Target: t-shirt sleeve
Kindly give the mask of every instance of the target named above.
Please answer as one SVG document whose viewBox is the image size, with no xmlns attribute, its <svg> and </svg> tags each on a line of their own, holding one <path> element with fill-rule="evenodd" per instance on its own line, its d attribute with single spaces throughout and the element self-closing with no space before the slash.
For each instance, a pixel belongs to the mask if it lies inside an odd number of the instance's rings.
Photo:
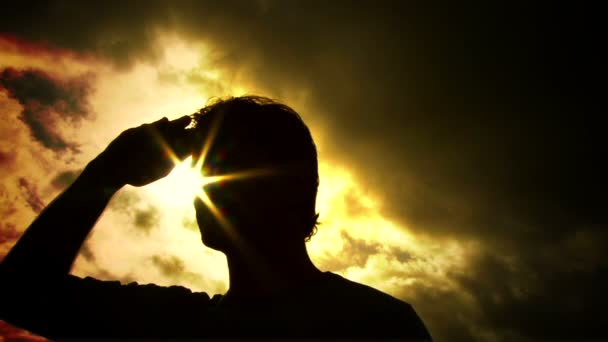
<svg viewBox="0 0 608 342">
<path fill-rule="evenodd" d="M 134 283 L 124 285 L 117 281 L 103 281 L 88 277 L 84 279 L 70 275 L 57 281 L 32 280 L 17 287 L 3 288 L 0 318 L 32 332 L 51 339 L 64 338 L 102 338 L 121 337 L 125 338 L 170 337 L 187 334 L 188 327 L 195 326 L 199 329 L 205 329 L 210 299 L 206 293 L 195 293 L 184 287 L 177 286 L 165 287 L 151 284 L 145 285 Z"/>
</svg>

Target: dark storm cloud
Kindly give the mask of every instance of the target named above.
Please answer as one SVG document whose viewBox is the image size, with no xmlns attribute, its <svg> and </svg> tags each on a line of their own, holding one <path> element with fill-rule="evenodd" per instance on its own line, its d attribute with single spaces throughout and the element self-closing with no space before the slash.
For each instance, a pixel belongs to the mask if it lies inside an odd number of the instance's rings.
<svg viewBox="0 0 608 342">
<path fill-rule="evenodd" d="M 599 309 L 584 313 L 575 303 L 606 299 L 598 277 L 608 259 L 604 249 L 592 252 L 583 244 L 563 249 L 558 248 L 584 234 L 606 246 L 606 189 L 603 142 L 604 126 L 599 123 L 605 109 L 598 104 L 596 70 L 599 23 L 587 14 L 596 10 L 577 7 L 497 5 L 466 8 L 459 4 L 430 9 L 404 2 L 317 2 L 313 1 L 146 2 L 144 6 L 101 3 L 58 2 L 18 5 L 7 9 L 0 30 L 31 39 L 43 38 L 63 47 L 100 53 L 124 66 L 140 58 L 154 58 L 154 28 L 170 28 L 188 36 L 205 40 L 223 51 L 222 64 L 245 70 L 251 79 L 282 97 L 299 88 L 309 91 L 310 107 L 328 115 L 322 117 L 311 112 L 302 114 L 322 127 L 332 143 L 323 146 L 325 153 L 351 166 L 366 189 L 383 196 L 384 212 L 419 233 L 481 240 L 483 252 L 468 275 L 456 278 L 464 291 L 479 298 L 480 311 L 489 313 L 482 323 L 502 334 L 535 337 L 568 328 L 567 337 L 601 325 Z M 444 294 L 445 306 L 430 312 L 458 311 L 458 303 Z M 586 268 L 569 269 L 569 261 L 588 254 Z M 530 285 L 532 293 L 514 294 L 512 288 L 501 286 L 503 280 L 523 289 Z M 469 326 L 445 336 L 460 336 L 465 340 L 474 328 Z M 527 324 L 520 322 L 527 308 L 537 316 Z M 442 323 L 436 326 L 449 330 L 459 325 Z M 505 267 L 504 257 L 513 269 L 528 270 L 526 274 Z M 481 324 L 482 316 L 462 324 Z M 535 282 L 529 283 L 527 273 L 534 274 Z M 502 298 L 500 306 L 492 302 L 493 298 Z"/>
<path fill-rule="evenodd" d="M 20 114 L 20 118 L 29 128 L 33 138 L 49 149 L 56 151 L 63 151 L 69 149 L 77 152 L 77 146 L 73 143 L 65 140 L 58 128 L 58 120 L 63 120 L 73 124 L 77 123 L 91 115 L 87 100 L 91 90 L 89 77 L 85 76 L 67 80 L 59 79 L 43 71 L 34 69 L 24 70 L 17 70 L 12 68 L 0 69 L 0 90 L 8 92 L 8 96 L 19 102 L 24 109 Z"/>
<path fill-rule="evenodd" d="M 345 231 L 341 231 L 341 235 L 343 246 L 340 254 L 348 259 L 349 264 L 353 266 L 364 267 L 369 257 L 373 255 L 378 253 L 381 249 L 381 245 L 378 243 L 368 242 L 362 239 L 358 239 L 351 236 Z"/>
<path fill-rule="evenodd" d="M 182 259 L 174 255 L 155 255 L 149 258 L 152 263 L 160 272 L 164 276 L 171 279 L 182 282 L 183 281 L 189 282 L 205 288 L 218 288 L 218 281 L 204 278 L 199 274 L 191 271 L 186 268 L 186 265 Z"/>
<path fill-rule="evenodd" d="M 175 256 L 165 256 L 155 255 L 150 258 L 152 262 L 159 270 L 164 276 L 173 278 L 178 276 L 182 274 L 186 271 L 185 265 L 183 260 Z"/>
<path fill-rule="evenodd" d="M 518 256 L 515 262 L 501 256 L 486 254 L 479 257 L 469 273 L 455 276 L 460 285 L 470 293 L 483 311 L 483 318 L 486 322 L 486 327 L 501 331 L 510 331 L 536 340 L 543 339 L 555 339 L 578 340 L 595 338 L 606 327 L 608 319 L 600 313 L 608 299 L 605 291 L 598 291 L 608 286 L 608 268 L 604 265 L 595 265 L 585 264 L 580 267 L 561 267 L 555 264 L 542 262 L 538 256 Z M 538 254 L 551 253 L 559 256 L 560 250 L 548 251 L 539 249 Z M 568 264 L 571 260 L 563 260 L 563 264 Z M 577 253 L 585 251 L 581 248 Z"/>
<path fill-rule="evenodd" d="M 128 214 L 132 212 L 133 209 L 142 199 L 136 192 L 130 191 L 127 189 L 123 189 L 115 196 L 114 196 L 109 204 L 110 208 L 117 211 Z"/>
<path fill-rule="evenodd" d="M 322 258 L 319 265 L 321 269 L 334 272 L 343 271 L 350 267 L 364 267 L 370 257 L 378 253 L 382 250 L 382 246 L 378 243 L 374 242 L 370 242 L 363 239 L 354 238 L 344 230 L 340 232 L 342 242 L 342 246 L 341 250 L 331 257 Z"/>
<path fill-rule="evenodd" d="M 12 218 L 18 211 L 15 204 L 19 199 L 7 189 L 5 184 L 0 184 L 0 215 L 2 218 L 2 222 L 0 222 L 0 249 L 4 245 L 13 245 L 16 240 L 21 236 L 22 232 L 20 232 L 16 229 L 17 225 L 11 221 Z M 4 251 L 0 251 L 0 259 L 4 258 Z"/>
<path fill-rule="evenodd" d="M 160 215 L 158 209 L 151 206 L 145 209 L 138 209 L 134 210 L 133 215 L 133 221 L 135 228 L 145 233 L 149 233 L 154 227 L 158 226 L 158 222 Z"/>
<path fill-rule="evenodd" d="M 199 274 L 188 269 L 184 261 L 180 258 L 174 255 L 154 255 L 149 258 L 150 262 L 154 265 L 163 276 L 170 279 L 174 282 L 194 284 L 195 286 L 207 289 L 214 289 L 223 288 L 221 281 L 206 278 Z"/>
<path fill-rule="evenodd" d="M 153 266 L 158 269 L 158 270 L 162 276 L 170 280 L 171 283 L 175 285 L 185 285 L 190 287 L 194 286 L 199 288 L 206 289 L 206 291 L 216 291 L 224 288 L 222 281 L 212 279 L 204 277 L 200 274 L 188 270 L 184 261 L 179 257 L 172 255 L 152 255 L 149 259 Z"/>
<path fill-rule="evenodd" d="M 45 206 L 44 201 L 40 197 L 37 190 L 37 187 L 24 178 L 18 178 L 18 184 L 24 198 L 27 204 L 34 212 L 38 214 L 43 210 Z"/>
<path fill-rule="evenodd" d="M 81 170 L 69 170 L 63 171 L 58 173 L 51 181 L 51 185 L 58 190 L 63 190 L 73 183 L 81 172 Z"/>
<path fill-rule="evenodd" d="M 394 259 L 400 263 L 408 263 L 416 258 L 409 252 L 400 248 L 387 246 L 377 242 L 369 241 L 351 236 L 347 231 L 343 230 L 340 233 L 342 242 L 342 246 L 340 250 L 335 252 L 335 256 L 326 256 L 321 259 L 319 266 L 324 270 L 335 272 L 343 271 L 350 267 L 354 267 L 365 268 L 367 263 L 370 258 L 376 255 L 381 254 Z"/>
<path fill-rule="evenodd" d="M 0 150 L 0 165 L 4 168 L 9 169 L 13 164 L 16 158 L 16 153 L 13 151 L 4 151 Z"/>
<path fill-rule="evenodd" d="M 478 334 L 480 327 L 487 327 L 487 324 L 482 316 L 476 311 L 477 307 L 473 307 L 461 294 L 452 289 L 447 290 L 443 288 L 423 283 L 413 287 L 414 292 L 402 295 L 398 294 L 396 295 L 401 298 L 412 298 L 409 302 L 423 319 L 433 338 L 437 341 L 463 341 L 492 340 L 492 338 L 480 338 Z M 504 338 L 503 341 L 514 341 L 519 340 L 514 338 Z M 500 332 L 496 331 L 496 333 L 505 337 L 505 332 Z"/>
<path fill-rule="evenodd" d="M 87 261 L 95 263 L 96 261 L 96 257 L 94 253 L 91 248 L 90 243 L 87 241 L 84 242 L 79 251 L 79 255 L 83 257 Z"/>
<path fill-rule="evenodd" d="M 164 3 L 90 4 L 51 2 L 19 9 L 17 5 L 1 29 L 33 39 L 44 30 L 46 39 L 62 46 L 104 54 L 121 63 L 152 56 L 154 29 L 166 27 L 214 43 L 224 51 L 225 64 L 248 67 L 256 82 L 278 89 L 306 88 L 312 90 L 313 103 L 331 115 L 321 119 L 334 137 L 333 150 L 354 166 L 365 178 L 368 186 L 380 188 L 389 200 L 389 213 L 429 230 L 456 233 L 478 233 L 496 225 L 496 207 L 503 209 L 504 221 L 512 211 L 526 221 L 533 220 L 568 230 L 571 222 L 545 214 L 565 207 L 581 218 L 598 214 L 598 205 L 576 205 L 599 192 L 596 180 L 601 173 L 596 161 L 598 126 L 588 101 L 581 101 L 583 74 L 589 70 L 581 63 L 593 45 L 589 35 L 560 24 L 574 21 L 582 14 L 576 9 L 569 9 L 567 14 L 555 7 L 538 11 L 534 8 L 407 8 L 399 2 L 368 3 L 332 2 L 185 2 Z"/>
<path fill-rule="evenodd" d="M 17 231 L 15 224 L 9 223 L 0 223 L 0 245 L 1 245 L 8 242 L 11 243 L 16 241 L 22 234 L 21 232 Z M 0 255 L 0 257 L 4 257 L 4 255 Z"/>
<path fill-rule="evenodd" d="M 135 192 L 123 189 L 112 200 L 109 205 L 110 208 L 114 210 L 130 217 L 132 221 L 134 230 L 146 234 L 150 233 L 152 229 L 158 227 L 158 222 L 160 218 L 160 213 L 157 207 L 148 204 L 144 206 L 144 200 Z"/>
</svg>

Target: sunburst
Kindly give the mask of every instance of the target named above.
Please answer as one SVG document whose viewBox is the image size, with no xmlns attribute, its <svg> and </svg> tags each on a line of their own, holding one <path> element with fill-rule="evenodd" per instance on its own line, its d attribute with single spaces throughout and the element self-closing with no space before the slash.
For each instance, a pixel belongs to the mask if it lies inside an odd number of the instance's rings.
<svg viewBox="0 0 608 342">
<path fill-rule="evenodd" d="M 254 169 L 218 175 L 216 174 L 207 176 L 204 172 L 205 163 L 210 149 L 216 136 L 219 125 L 217 120 L 210 128 L 202 145 L 200 151 L 190 156 L 183 160 L 178 157 L 175 152 L 162 138 L 158 137 L 158 142 L 163 148 L 166 154 L 173 162 L 174 168 L 170 175 L 158 183 L 159 197 L 164 198 L 164 202 L 171 207 L 179 207 L 185 205 L 190 204 L 193 199 L 197 197 L 203 202 L 214 216 L 217 221 L 233 238 L 237 238 L 233 231 L 229 221 L 221 212 L 213 202 L 206 192 L 205 187 L 211 184 L 227 182 L 270 175 L 274 172 L 270 169 Z"/>
</svg>

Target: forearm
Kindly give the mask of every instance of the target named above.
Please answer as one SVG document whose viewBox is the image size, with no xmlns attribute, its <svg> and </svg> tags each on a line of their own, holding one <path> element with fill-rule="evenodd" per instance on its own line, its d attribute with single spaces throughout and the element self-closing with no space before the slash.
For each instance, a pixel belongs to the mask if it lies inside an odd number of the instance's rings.
<svg viewBox="0 0 608 342">
<path fill-rule="evenodd" d="M 98 175 L 95 170 L 95 161 L 92 161 L 74 183 L 45 208 L 25 232 L 0 265 L 0 277 L 7 279 L 17 276 L 21 277 L 29 275 L 44 276 L 59 276 L 68 274 L 82 244 L 113 195 L 118 190 L 120 186 L 108 186 Z"/>
</svg>

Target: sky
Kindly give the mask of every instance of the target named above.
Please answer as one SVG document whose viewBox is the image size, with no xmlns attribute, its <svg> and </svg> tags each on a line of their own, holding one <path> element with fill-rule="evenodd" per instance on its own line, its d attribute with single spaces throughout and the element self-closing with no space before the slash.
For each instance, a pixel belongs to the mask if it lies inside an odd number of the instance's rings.
<svg viewBox="0 0 608 342">
<path fill-rule="evenodd" d="M 604 83 L 597 70 L 599 21 L 594 20 L 591 8 L 519 5 L 449 6 L 434 7 L 402 1 L 257 1 L 80 2 L 76 1 L 20 2 L 4 7 L 0 27 L 0 227 L 0 254 L 2 258 L 40 211 L 75 179 L 84 166 L 123 130 L 165 117 L 172 119 L 195 112 L 212 98 L 257 93 L 293 106 L 309 126 L 319 150 L 320 184 L 317 207 L 322 225 L 307 247 L 317 267 L 374 287 L 412 304 L 436 341 L 498 341 L 596 338 L 606 323 L 608 251 L 606 183 L 604 179 L 602 105 L 598 84 Z M 125 187 L 113 199 L 82 248 L 71 272 L 77 275 L 139 283 L 176 284 L 212 294 L 227 291 L 227 266 L 223 255 L 202 245 L 194 216 L 187 167 L 180 165 L 166 178 L 143 188 Z M 32 335 L 0 322 L 0 334 L 9 337 Z"/>
</svg>

